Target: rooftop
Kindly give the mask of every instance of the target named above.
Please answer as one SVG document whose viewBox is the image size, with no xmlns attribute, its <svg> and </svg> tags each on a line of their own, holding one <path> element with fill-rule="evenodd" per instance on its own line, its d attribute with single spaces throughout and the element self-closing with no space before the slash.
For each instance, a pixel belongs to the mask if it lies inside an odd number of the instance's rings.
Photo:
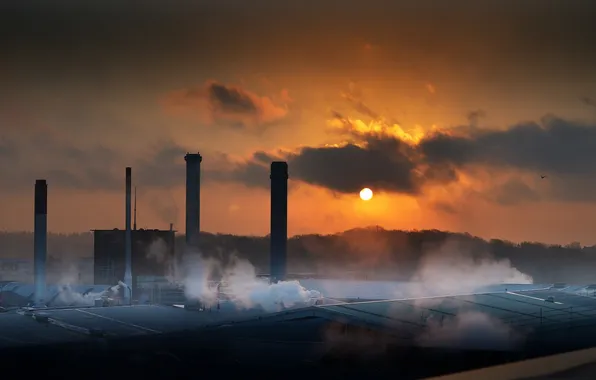
<svg viewBox="0 0 596 380">
<path fill-rule="evenodd" d="M 266 313 L 256 310 L 239 312 L 229 303 L 222 303 L 219 310 L 215 308 L 210 311 L 192 311 L 170 306 L 128 306 L 93 308 L 46 309 L 35 313 L 11 311 L 0 314 L 0 348 L 28 347 L 61 343 L 86 344 L 98 342 L 97 337 L 108 338 L 106 342 L 115 342 L 122 338 L 142 341 L 141 347 L 176 347 L 181 344 L 191 345 L 196 351 L 201 344 L 208 350 L 215 350 L 226 358 L 233 357 L 247 365 L 267 357 L 270 366 L 285 365 L 290 361 L 308 362 L 323 360 L 337 341 L 330 338 L 331 325 L 354 326 L 355 331 L 366 331 L 377 337 L 372 340 L 373 346 L 365 346 L 365 351 L 383 346 L 386 341 L 411 350 L 420 345 L 417 337 L 433 323 L 448 323 L 471 313 L 478 312 L 512 328 L 530 331 L 532 335 L 521 354 L 503 352 L 508 358 L 495 356 L 494 363 L 483 362 L 487 348 L 477 348 L 480 355 L 477 360 L 460 360 L 456 367 L 454 359 L 446 359 L 448 351 L 435 355 L 432 360 L 452 362 L 442 365 L 459 370 L 493 364 L 501 360 L 514 360 L 515 355 L 536 356 L 590 346 L 596 337 L 596 298 L 568 293 L 554 289 L 540 290 L 451 296 L 335 304 L 309 307 L 276 313 Z M 343 350 L 347 341 L 339 339 L 339 344 Z M 389 337 L 385 340 L 377 340 L 379 336 Z M 481 339 L 491 339 L 484 334 Z M 357 337 L 359 344 L 364 340 Z"/>
</svg>

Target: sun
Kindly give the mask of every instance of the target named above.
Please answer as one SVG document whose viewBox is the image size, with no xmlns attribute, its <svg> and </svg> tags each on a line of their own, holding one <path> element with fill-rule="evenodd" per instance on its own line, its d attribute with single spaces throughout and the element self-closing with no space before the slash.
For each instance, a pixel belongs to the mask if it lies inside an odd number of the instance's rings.
<svg viewBox="0 0 596 380">
<path fill-rule="evenodd" d="M 360 198 L 365 201 L 372 199 L 373 195 L 373 194 L 372 190 L 368 188 L 365 188 L 360 191 Z"/>
</svg>

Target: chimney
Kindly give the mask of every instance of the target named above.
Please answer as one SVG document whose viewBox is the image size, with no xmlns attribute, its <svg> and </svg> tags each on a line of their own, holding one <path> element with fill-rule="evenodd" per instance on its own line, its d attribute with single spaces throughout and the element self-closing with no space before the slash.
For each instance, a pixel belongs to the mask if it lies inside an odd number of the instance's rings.
<svg viewBox="0 0 596 380">
<path fill-rule="evenodd" d="M 271 224 L 270 235 L 270 274 L 272 283 L 285 280 L 286 275 L 287 255 L 287 214 L 288 164 L 285 162 L 272 162 L 270 178 L 271 180 L 271 215 L 270 220 Z"/>
<path fill-rule="evenodd" d="M 46 289 L 46 267 L 47 245 L 47 184 L 46 180 L 36 180 L 35 186 L 34 203 L 34 293 L 34 304 L 37 306 L 43 306 L 45 301 Z"/>
<path fill-rule="evenodd" d="M 200 193 L 201 167 L 202 157 L 199 153 L 193 154 L 188 153 L 185 155 L 186 167 L 186 247 L 198 251 L 198 243 L 200 231 Z"/>
<path fill-rule="evenodd" d="M 132 294 L 132 248 L 131 225 L 131 188 L 132 176 L 130 167 L 126 167 L 126 180 L 125 189 L 126 193 L 125 208 L 125 270 L 123 282 L 127 285 L 128 289 L 125 289 L 124 294 L 125 292 L 124 299 L 127 304 L 131 302 Z"/>
</svg>

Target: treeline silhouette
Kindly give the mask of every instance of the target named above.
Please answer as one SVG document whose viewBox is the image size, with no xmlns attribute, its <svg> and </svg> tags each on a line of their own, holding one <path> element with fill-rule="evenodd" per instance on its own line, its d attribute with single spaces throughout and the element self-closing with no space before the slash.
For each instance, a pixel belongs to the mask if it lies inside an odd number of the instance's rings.
<svg viewBox="0 0 596 380">
<path fill-rule="evenodd" d="M 562 246 L 530 242 L 516 243 L 495 239 L 488 241 L 471 235 L 434 230 L 409 231 L 384 230 L 381 226 L 355 229 L 332 235 L 319 235 L 315 234 L 294 236 L 288 240 L 288 268 L 290 272 L 316 274 L 320 276 L 349 276 L 381 279 L 408 280 L 421 264 L 429 255 L 442 256 L 455 254 L 456 260 L 462 255 L 475 262 L 490 260 L 509 260 L 512 266 L 520 271 L 533 277 L 534 281 L 540 283 L 564 282 L 585 283 L 596 283 L 596 273 L 592 270 L 596 265 L 596 246 L 582 247 L 578 242 Z M 256 267 L 257 272 L 267 273 L 269 264 L 269 237 L 241 236 L 226 234 L 201 233 L 200 250 L 203 255 L 220 258 L 226 262 L 233 254 L 248 260 Z M 93 256 L 93 235 L 89 233 L 74 234 L 48 234 L 48 254 L 52 262 L 65 262 Z M 0 259 L 33 259 L 33 234 L 29 232 L 0 232 Z M 185 252 L 184 235 L 176 237 L 176 253 Z"/>
</svg>

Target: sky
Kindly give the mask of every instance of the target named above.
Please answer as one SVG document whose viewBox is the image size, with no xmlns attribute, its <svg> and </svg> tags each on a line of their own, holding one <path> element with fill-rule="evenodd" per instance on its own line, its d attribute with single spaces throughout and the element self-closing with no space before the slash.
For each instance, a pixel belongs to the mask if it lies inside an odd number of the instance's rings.
<svg viewBox="0 0 596 380">
<path fill-rule="evenodd" d="M 203 157 L 201 226 L 204 231 L 264 236 L 269 230 L 269 165 L 272 160 L 288 160 L 290 176 L 289 234 L 332 233 L 356 227 L 379 225 L 389 229 L 436 229 L 465 232 L 487 238 L 558 243 L 596 244 L 596 49 L 596 26 L 592 19 L 596 6 L 593 1 L 399 1 L 274 1 L 268 0 L 128 1 L 53 1 L 51 6 L 39 1 L 5 0 L 0 9 L 0 230 L 33 230 L 33 183 L 41 177 L 49 182 L 49 231 L 66 233 L 124 226 L 124 168 L 131 165 L 137 190 L 139 227 L 184 229 L 184 153 L 199 151 Z M 373 189 L 374 199 L 364 203 L 357 195 L 364 186 Z"/>
</svg>

